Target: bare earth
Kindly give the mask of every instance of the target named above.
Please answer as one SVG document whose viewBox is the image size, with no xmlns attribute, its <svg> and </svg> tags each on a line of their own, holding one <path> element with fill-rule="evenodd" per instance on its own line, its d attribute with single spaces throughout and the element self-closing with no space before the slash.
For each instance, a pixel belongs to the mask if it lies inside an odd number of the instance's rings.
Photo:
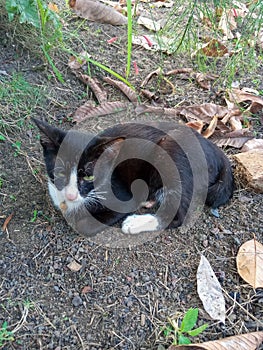
<svg viewBox="0 0 263 350">
<path fill-rule="evenodd" d="M 220 219 L 214 218 L 206 208 L 190 229 L 167 230 L 141 245 L 121 248 L 110 248 L 117 240 L 112 236 L 113 242 L 104 243 L 78 235 L 68 226 L 61 214 L 54 209 L 47 193 L 45 171 L 41 148 L 37 138 L 38 131 L 29 127 L 29 117 L 23 127 L 10 136 L 14 140 L 22 140 L 21 154 L 14 156 L 14 148 L 8 140 L 0 143 L 1 160 L 0 167 L 0 177 L 4 180 L 0 198 L 0 218 L 1 226 L 10 214 L 14 213 L 6 231 L 0 233 L 0 325 L 7 320 L 10 331 L 16 327 L 23 314 L 26 316 L 21 326 L 15 333 L 15 341 L 4 344 L 3 349 L 101 350 L 108 349 L 166 349 L 172 341 L 165 338 L 162 329 L 167 323 L 167 317 L 183 313 L 191 307 L 199 307 L 199 325 L 208 322 L 209 328 L 199 337 L 195 338 L 196 342 L 216 339 L 232 335 L 262 330 L 263 312 L 263 289 L 254 290 L 239 277 L 234 259 L 241 244 L 254 237 L 263 244 L 263 195 L 243 190 L 238 183 L 232 201 L 220 210 Z M 0 67 L 10 76 L 15 72 L 21 72 L 29 83 L 47 87 L 44 105 L 34 110 L 34 116 L 47 119 L 54 124 L 68 129 L 73 126 L 69 120 L 75 110 L 86 101 L 85 87 L 67 68 L 67 57 L 58 57 L 56 62 L 63 74 L 66 84 L 59 83 L 51 72 L 45 68 L 41 70 L 35 68 L 43 63 L 28 51 L 24 50 L 2 31 L 0 47 Z M 204 310 L 196 290 L 196 272 L 200 258 L 200 254 L 204 254 L 210 262 L 225 292 L 227 317 L 225 325 L 210 319 Z M 119 71 L 125 69 L 125 29 L 105 25 L 89 24 L 91 31 L 89 38 L 89 49 L 96 59 Z M 195 103 L 212 102 L 224 103 L 215 92 L 202 90 L 194 81 L 178 77 L 173 78 L 177 93 L 173 94 L 167 85 L 160 86 L 160 94 L 165 106 L 174 106 L 181 101 L 187 105 Z M 130 80 L 139 94 L 139 85 L 149 72 L 157 68 L 160 59 L 157 54 L 136 48 L 132 56 L 139 66 L 139 75 L 135 75 L 133 70 Z M 123 116 L 94 117 L 90 119 L 90 131 L 102 129 L 119 121 L 130 121 L 134 116 L 127 114 Z M 165 56 L 162 61 L 166 70 L 181 67 L 192 67 L 191 62 L 182 57 Z M 120 91 L 105 84 L 110 100 L 125 100 Z M 68 265 L 72 260 L 81 265 L 80 270 L 76 272 L 69 270 Z M 121 38 L 119 44 L 109 45 L 106 40 L 117 35 Z M 92 75 L 101 79 L 105 73 L 91 66 Z M 249 74 L 241 82 L 242 86 L 252 86 Z M 263 126 L 258 122 L 255 131 L 262 137 Z M 40 167 L 40 172 L 34 176 L 30 167 Z M 257 74 L 262 77 L 263 73 L 262 65 Z M 32 220 L 34 211 L 39 214 Z M 88 91 L 88 97 L 92 100 L 92 94 Z"/>
</svg>

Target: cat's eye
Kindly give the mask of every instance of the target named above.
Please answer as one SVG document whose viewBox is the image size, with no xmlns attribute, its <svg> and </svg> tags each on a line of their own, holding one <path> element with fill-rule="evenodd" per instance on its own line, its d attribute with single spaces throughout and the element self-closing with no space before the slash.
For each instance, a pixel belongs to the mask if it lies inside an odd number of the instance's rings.
<svg viewBox="0 0 263 350">
<path fill-rule="evenodd" d="M 83 179 L 85 181 L 93 181 L 94 180 L 94 176 L 92 175 L 90 176 L 84 176 Z"/>
<path fill-rule="evenodd" d="M 56 172 L 56 176 L 62 178 L 64 178 L 66 176 L 64 172 L 58 172 L 57 174 Z"/>
</svg>

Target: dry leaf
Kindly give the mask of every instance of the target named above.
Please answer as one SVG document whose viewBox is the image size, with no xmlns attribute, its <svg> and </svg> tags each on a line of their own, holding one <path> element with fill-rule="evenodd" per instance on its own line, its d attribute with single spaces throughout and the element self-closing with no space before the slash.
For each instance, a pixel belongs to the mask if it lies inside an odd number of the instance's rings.
<svg viewBox="0 0 263 350">
<path fill-rule="evenodd" d="M 137 105 L 138 101 L 138 97 L 134 90 L 128 86 L 123 82 L 118 80 L 119 81 L 109 78 L 111 77 L 104 77 L 103 80 L 109 84 L 116 87 L 121 90 L 126 97 L 134 104 Z"/>
<path fill-rule="evenodd" d="M 74 71 L 80 69 L 87 61 L 86 62 L 86 57 L 90 57 L 90 56 L 86 51 L 82 51 L 79 55 L 78 57 L 72 56 L 71 55 L 68 62 L 68 66 Z"/>
<path fill-rule="evenodd" d="M 69 5 L 71 8 L 79 17 L 87 19 L 95 22 L 106 23 L 114 25 L 122 25 L 127 24 L 127 18 L 113 8 L 99 2 L 95 0 L 70 0 Z"/>
<path fill-rule="evenodd" d="M 97 79 L 92 78 L 86 74 L 78 73 L 77 76 L 86 84 L 91 88 L 99 104 L 105 103 L 107 100 L 107 93 L 105 89 L 103 89 Z"/>
<path fill-rule="evenodd" d="M 8 225 L 12 218 L 14 214 L 15 213 L 11 213 L 5 220 L 3 225 L 2 228 L 3 233 L 7 228 Z"/>
<path fill-rule="evenodd" d="M 204 308 L 211 318 L 215 320 L 219 320 L 225 324 L 225 300 L 223 295 L 221 286 L 210 264 L 206 258 L 202 254 L 201 258 L 200 263 L 198 267 L 197 274 L 197 291 L 199 296 L 202 301 Z"/>
<path fill-rule="evenodd" d="M 254 139 L 256 138 L 252 139 L 246 142 L 243 146 L 241 150 L 241 152 L 245 152 L 249 151 L 253 149 L 263 149 L 263 139 Z"/>
<path fill-rule="evenodd" d="M 225 107 L 221 106 L 211 103 L 206 103 L 199 105 L 195 105 L 177 108 L 178 112 L 178 114 L 183 115 L 188 121 L 197 120 L 201 120 L 209 124 L 210 123 L 212 118 L 216 115 L 218 118 L 222 118 L 228 113 L 228 109 Z"/>
<path fill-rule="evenodd" d="M 263 334 L 262 330 L 257 332 L 253 332 L 245 334 L 228 337 L 222 339 L 211 341 L 205 342 L 201 344 L 179 345 L 178 346 L 172 345 L 167 350 L 177 350 L 175 349 L 182 350 L 255 350 L 262 344 L 263 340 Z"/>
<path fill-rule="evenodd" d="M 79 123 L 89 118 L 98 116 L 99 117 L 105 115 L 113 114 L 127 109 L 127 103 L 122 102 L 118 101 L 110 102 L 106 102 L 98 106 L 93 106 L 89 101 L 77 109 L 73 116 L 73 121 Z"/>
<path fill-rule="evenodd" d="M 235 116 L 231 116 L 233 117 L 229 118 L 229 123 L 231 126 L 231 128 L 233 131 L 238 130 L 242 130 L 243 127 L 241 122 L 240 118 L 239 118 Z"/>
<path fill-rule="evenodd" d="M 142 25 L 148 29 L 153 31 L 158 32 L 162 27 L 163 29 L 164 23 L 165 25 L 165 20 L 163 19 L 157 20 L 159 21 L 153 20 L 152 19 L 142 16 L 140 16 L 137 21 L 137 23 Z"/>
<path fill-rule="evenodd" d="M 252 288 L 263 288 L 263 245 L 254 239 L 245 242 L 239 249 L 236 259 L 238 272 L 241 277 L 248 283 L 254 287 Z"/>
<path fill-rule="evenodd" d="M 92 292 L 92 287 L 88 285 L 86 286 L 84 286 L 81 291 L 81 294 L 86 294 Z"/>
<path fill-rule="evenodd" d="M 234 37 L 232 30 L 236 29 L 237 27 L 237 25 L 233 11 L 232 12 L 232 9 L 227 10 L 225 8 L 222 12 L 222 14 L 218 25 L 218 29 L 222 31 L 224 34 L 226 39 L 233 39 Z"/>
<path fill-rule="evenodd" d="M 197 132 L 201 134 L 204 124 L 204 122 L 200 121 L 193 121 L 191 122 L 187 122 L 186 125 L 197 131 Z"/>
<path fill-rule="evenodd" d="M 202 134 L 205 138 L 208 138 L 213 135 L 214 132 L 216 128 L 218 122 L 218 118 L 216 114 L 211 121 L 208 127 L 207 128 Z"/>
<path fill-rule="evenodd" d="M 57 5 L 53 3 L 48 3 L 48 9 L 56 13 L 59 13 L 59 10 Z"/>
<path fill-rule="evenodd" d="M 211 39 L 210 41 L 206 43 L 201 45 L 192 55 L 193 57 L 197 55 L 195 54 L 201 53 L 209 57 L 221 57 L 226 55 L 229 54 L 228 48 L 222 43 L 218 40 L 214 39 Z"/>
<path fill-rule="evenodd" d="M 70 270 L 74 272 L 78 272 L 82 267 L 82 265 L 78 263 L 74 260 L 70 262 L 67 266 Z"/>
<path fill-rule="evenodd" d="M 242 90 L 237 89 L 233 89 L 227 91 L 230 102 L 239 103 L 247 101 L 251 103 L 250 107 L 246 109 L 252 113 L 257 113 L 258 111 L 263 109 L 263 99 L 259 96 L 246 92 Z"/>
</svg>

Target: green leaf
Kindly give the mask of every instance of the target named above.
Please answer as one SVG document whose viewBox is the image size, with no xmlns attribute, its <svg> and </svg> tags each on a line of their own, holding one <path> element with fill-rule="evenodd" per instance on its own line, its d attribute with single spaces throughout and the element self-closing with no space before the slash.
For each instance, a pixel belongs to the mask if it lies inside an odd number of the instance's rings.
<svg viewBox="0 0 263 350">
<path fill-rule="evenodd" d="M 180 334 L 178 337 L 178 344 L 191 344 L 191 342 L 189 338 L 184 336 L 185 335 Z"/>
<path fill-rule="evenodd" d="M 187 333 L 191 336 L 196 336 L 205 330 L 208 326 L 208 324 L 205 324 L 193 330 L 188 331 Z"/>
<path fill-rule="evenodd" d="M 0 141 L 5 141 L 6 140 L 5 136 L 4 136 L 0 134 Z"/>
<path fill-rule="evenodd" d="M 198 315 L 198 308 L 190 308 L 186 313 L 182 321 L 180 328 L 181 332 L 189 332 L 195 325 L 197 321 Z"/>
</svg>

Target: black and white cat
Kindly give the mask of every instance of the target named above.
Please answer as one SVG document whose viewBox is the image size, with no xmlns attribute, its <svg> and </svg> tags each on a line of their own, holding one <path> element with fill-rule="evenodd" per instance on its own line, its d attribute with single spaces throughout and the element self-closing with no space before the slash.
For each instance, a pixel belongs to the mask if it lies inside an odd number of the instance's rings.
<svg viewBox="0 0 263 350">
<path fill-rule="evenodd" d="M 91 235 L 120 221 L 124 233 L 136 234 L 145 231 L 154 231 L 167 228 L 174 228 L 180 226 L 200 205 L 205 204 L 215 209 L 219 206 L 225 204 L 232 196 L 234 184 L 230 162 L 221 150 L 215 145 L 190 128 L 176 123 L 156 122 L 144 124 L 136 123 L 118 124 L 95 136 L 85 132 L 71 130 L 67 132 L 54 127 L 43 121 L 33 119 L 41 133 L 41 139 L 48 176 L 49 193 L 56 207 L 61 209 L 64 216 L 78 232 Z M 144 207 L 143 214 L 137 214 L 141 207 Z"/>
</svg>

